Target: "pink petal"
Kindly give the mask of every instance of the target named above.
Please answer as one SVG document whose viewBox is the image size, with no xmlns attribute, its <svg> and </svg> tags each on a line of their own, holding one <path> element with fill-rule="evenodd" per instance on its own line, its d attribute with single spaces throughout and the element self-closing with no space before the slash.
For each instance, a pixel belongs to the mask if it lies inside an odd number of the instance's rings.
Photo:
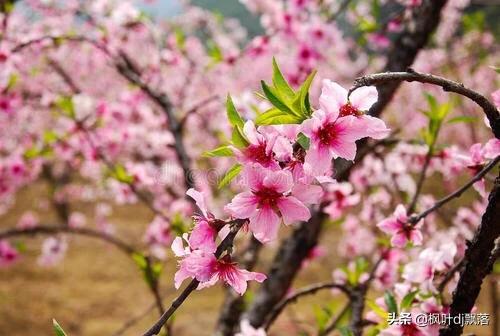
<svg viewBox="0 0 500 336">
<path fill-rule="evenodd" d="M 276 239 L 279 227 L 279 218 L 275 212 L 269 207 L 263 207 L 256 213 L 250 218 L 249 228 L 253 233 L 256 239 L 257 239 L 263 243 L 265 243 Z"/>
<path fill-rule="evenodd" d="M 174 278 L 174 287 L 177 289 L 179 289 L 182 284 L 182 282 L 186 279 L 191 277 L 191 274 L 184 269 L 182 268 L 181 268 L 175 273 Z"/>
<path fill-rule="evenodd" d="M 202 220 L 194 227 L 190 235 L 189 239 L 189 243 L 192 249 L 199 249 L 205 252 L 210 253 L 214 253 L 216 249 L 215 238 L 217 233 L 215 229 L 206 221 Z"/>
<path fill-rule="evenodd" d="M 242 175 L 244 183 L 249 186 L 253 190 L 257 190 L 261 188 L 265 177 L 268 171 L 260 165 L 248 165 L 244 167 Z"/>
<path fill-rule="evenodd" d="M 187 254 L 185 249 L 184 248 L 183 243 L 183 239 L 180 237 L 176 237 L 173 241 L 171 245 L 171 248 L 174 253 L 175 256 L 180 257 L 184 256 Z"/>
<path fill-rule="evenodd" d="M 350 102 L 351 102 L 352 106 L 362 111 L 366 111 L 370 109 L 372 105 L 376 103 L 378 99 L 378 93 L 376 87 L 372 86 L 367 87 L 363 87 L 359 88 L 352 92 L 349 98 Z"/>
<path fill-rule="evenodd" d="M 332 161 L 333 155 L 326 147 L 320 145 L 318 146 L 311 146 L 310 148 L 306 153 L 304 165 L 304 171 L 308 174 L 314 176 L 318 176 L 327 174 L 330 170 L 332 165 Z"/>
<path fill-rule="evenodd" d="M 297 183 L 292 189 L 292 195 L 305 204 L 315 204 L 319 202 L 319 200 L 323 194 L 323 190 L 321 186 L 315 185 L 310 185 L 301 183 Z"/>
<path fill-rule="evenodd" d="M 293 185 L 293 179 L 291 173 L 288 171 L 278 171 L 274 172 L 269 172 L 267 176 L 264 179 L 263 185 L 268 188 L 272 189 L 279 193 L 283 193 L 290 190 Z"/>
<path fill-rule="evenodd" d="M 339 112 L 340 108 L 347 103 L 347 90 L 342 87 L 338 84 L 329 80 L 323 80 L 322 92 L 319 99 L 320 105 L 322 110 L 329 114 L 333 120 L 337 119 Z"/>
<path fill-rule="evenodd" d="M 392 246 L 400 248 L 404 248 L 406 246 L 407 240 L 407 239 L 404 233 L 402 232 L 398 232 L 400 233 L 397 233 L 392 237 L 391 242 Z"/>
<path fill-rule="evenodd" d="M 185 193 L 190 197 L 195 200 L 195 202 L 198 207 L 202 212 L 205 218 L 209 217 L 208 216 L 207 212 L 207 208 L 203 194 L 199 192 L 193 188 L 191 188 Z"/>
<path fill-rule="evenodd" d="M 356 154 L 357 147 L 355 142 L 343 141 L 339 139 L 339 141 L 330 147 L 334 158 L 340 157 L 345 159 L 347 160 L 354 161 Z"/>
<path fill-rule="evenodd" d="M 415 229 L 410 232 L 410 239 L 415 246 L 421 246 L 423 241 L 423 237 L 421 231 L 417 229 Z"/>
<path fill-rule="evenodd" d="M 253 193 L 249 192 L 244 192 L 235 196 L 229 204 L 225 206 L 225 210 L 233 216 L 237 218 L 248 218 L 253 215 L 256 211 L 258 203 L 258 200 Z"/>
<path fill-rule="evenodd" d="M 402 224 L 393 218 L 392 217 L 386 219 L 382 221 L 377 224 L 377 227 L 384 232 L 389 234 L 393 234 L 401 230 L 402 228 Z"/>
<path fill-rule="evenodd" d="M 309 210 L 306 206 L 293 196 L 289 196 L 287 197 L 283 197 L 278 200 L 277 205 L 281 213 L 283 220 L 286 225 L 289 225 L 299 221 L 305 221 L 309 219 L 311 215 Z"/>
<path fill-rule="evenodd" d="M 363 127 L 365 130 L 365 134 L 369 137 L 376 139 L 382 139 L 386 137 L 390 134 L 390 129 L 388 129 L 385 123 L 382 119 L 376 118 L 368 115 L 364 115 L 358 118 L 358 123 L 364 125 Z"/>
<path fill-rule="evenodd" d="M 249 120 L 244 124 L 243 131 L 244 133 L 247 138 L 251 144 L 258 145 L 260 144 L 260 140 L 264 140 L 263 139 L 262 135 L 258 133 L 253 122 L 254 121 Z"/>
<path fill-rule="evenodd" d="M 237 269 L 236 269 L 229 274 L 226 274 L 228 275 L 224 277 L 224 281 L 228 283 L 238 294 L 243 295 L 245 292 L 247 288 L 247 282 L 244 275 L 241 270 Z"/>
<path fill-rule="evenodd" d="M 399 221 L 403 223 L 406 223 L 408 220 L 406 209 L 402 204 L 398 204 L 396 208 L 394 214 L 395 218 Z"/>
<path fill-rule="evenodd" d="M 320 119 L 316 116 L 318 115 L 318 111 L 315 111 L 312 116 L 312 118 L 305 120 L 300 126 L 302 134 L 303 133 L 307 136 L 311 138 L 314 134 L 319 127 L 320 129 L 321 123 Z"/>
</svg>

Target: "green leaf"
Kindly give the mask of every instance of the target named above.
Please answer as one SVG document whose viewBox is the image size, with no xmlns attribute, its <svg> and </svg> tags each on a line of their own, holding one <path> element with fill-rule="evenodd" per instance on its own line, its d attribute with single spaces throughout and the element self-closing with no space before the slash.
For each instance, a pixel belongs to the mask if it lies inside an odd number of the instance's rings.
<svg viewBox="0 0 500 336">
<path fill-rule="evenodd" d="M 120 182 L 127 184 L 131 184 L 134 180 L 133 176 L 129 175 L 126 170 L 122 165 L 118 164 L 114 166 L 114 170 L 112 173 L 113 177 Z"/>
<path fill-rule="evenodd" d="M 240 126 L 236 126 L 233 128 L 232 137 L 232 142 L 235 146 L 239 148 L 244 148 L 246 147 L 250 144 L 244 135 L 243 130 Z"/>
<path fill-rule="evenodd" d="M 230 146 L 224 145 L 207 152 L 203 153 L 203 156 L 208 157 L 228 157 L 233 156 L 233 151 Z"/>
<path fill-rule="evenodd" d="M 269 86 L 263 81 L 261 81 L 261 84 L 264 94 L 271 104 L 277 108 L 278 109 L 288 114 L 297 114 L 288 107 L 286 103 L 282 101 L 282 100 L 279 96 L 275 91 L 274 89 Z"/>
<path fill-rule="evenodd" d="M 55 102 L 56 106 L 60 109 L 62 113 L 69 117 L 73 119 L 75 119 L 76 116 L 72 98 L 67 96 L 62 96 L 64 97 L 61 97 Z"/>
<path fill-rule="evenodd" d="M 398 309 L 397 304 L 394 297 L 390 292 L 386 291 L 384 294 L 384 299 L 386 305 L 387 305 L 389 313 L 393 313 L 397 314 L 398 313 Z"/>
<path fill-rule="evenodd" d="M 382 320 L 386 321 L 388 316 L 387 312 L 381 307 L 378 305 L 372 300 L 367 300 L 367 306 L 378 316 L 382 318 Z"/>
<path fill-rule="evenodd" d="M 295 95 L 294 91 L 290 86 L 284 77 L 277 63 L 275 58 L 273 56 L 273 76 L 272 81 L 274 86 L 281 95 L 283 97 L 289 99 L 287 100 L 292 100 Z"/>
<path fill-rule="evenodd" d="M 55 142 L 58 140 L 58 136 L 54 131 L 50 130 L 46 131 L 45 131 L 43 135 L 43 139 L 45 143 L 50 144 Z"/>
<path fill-rule="evenodd" d="M 255 121 L 256 125 L 269 125 L 292 124 L 299 124 L 307 118 L 297 116 L 293 114 L 288 114 L 276 108 L 272 108 L 256 117 Z"/>
<path fill-rule="evenodd" d="M 177 45 L 181 50 L 184 49 L 186 38 L 184 31 L 179 27 L 175 27 L 174 32 L 175 32 L 176 42 Z"/>
<path fill-rule="evenodd" d="M 342 336 L 354 336 L 354 335 L 350 328 L 346 326 L 344 326 L 339 328 L 339 331 Z"/>
<path fill-rule="evenodd" d="M 225 175 L 219 183 L 218 186 L 219 189 L 222 188 L 231 182 L 241 171 L 243 167 L 241 164 L 235 164 L 227 171 Z"/>
<path fill-rule="evenodd" d="M 215 64 L 220 62 L 223 60 L 223 56 L 222 52 L 220 48 L 214 41 L 210 40 L 207 44 L 207 51 L 208 55 L 212 58 L 212 64 Z"/>
<path fill-rule="evenodd" d="M 405 296 L 402 300 L 400 306 L 402 311 L 410 307 L 412 304 L 418 292 L 419 291 L 413 291 L 409 293 L 405 295 Z"/>
<path fill-rule="evenodd" d="M 449 119 L 447 122 L 447 124 L 464 123 L 471 123 L 477 121 L 477 117 L 469 116 L 460 116 Z"/>
<path fill-rule="evenodd" d="M 310 146 L 310 139 L 302 133 L 299 133 L 298 138 L 297 136 L 297 141 L 301 146 L 303 149 L 308 150 Z"/>
<path fill-rule="evenodd" d="M 313 71 L 312 73 L 308 75 L 308 76 L 304 82 L 301 86 L 295 99 L 293 105 L 295 107 L 299 110 L 301 115 L 308 117 L 313 113 L 310 106 L 309 97 L 309 91 L 312 83 L 317 72 Z"/>
<path fill-rule="evenodd" d="M 56 336 L 67 336 L 63 329 L 62 328 L 54 318 L 52 321 L 53 325 L 53 329 Z"/>
<path fill-rule="evenodd" d="M 141 270 L 144 270 L 147 266 L 147 262 L 146 258 L 143 254 L 139 253 L 133 253 L 132 256 L 132 258 Z"/>
<path fill-rule="evenodd" d="M 234 104 L 230 95 L 227 96 L 226 106 L 227 114 L 229 121 L 232 126 L 236 126 L 243 127 L 244 125 L 244 121 L 240 115 L 239 114 Z"/>
<path fill-rule="evenodd" d="M 19 75 L 15 73 L 12 73 L 9 78 L 6 89 L 7 91 L 15 87 L 19 80 Z"/>
</svg>

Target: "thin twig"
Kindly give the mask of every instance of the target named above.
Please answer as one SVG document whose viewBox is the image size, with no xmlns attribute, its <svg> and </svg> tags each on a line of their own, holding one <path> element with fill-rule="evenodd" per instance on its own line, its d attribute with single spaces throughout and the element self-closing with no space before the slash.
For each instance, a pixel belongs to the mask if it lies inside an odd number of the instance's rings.
<svg viewBox="0 0 500 336">
<path fill-rule="evenodd" d="M 143 336 L 149 336 L 158 335 L 162 327 L 166 324 L 169 319 L 174 313 L 183 303 L 189 296 L 199 285 L 199 280 L 193 279 L 188 285 L 181 293 L 172 303 L 168 309 L 153 326 L 144 333 Z M 248 220 L 235 220 L 232 226 L 230 231 L 224 239 L 217 248 L 216 252 L 214 254 L 217 259 L 227 250 L 232 248 L 233 242 L 237 234 L 240 229 Z"/>
<path fill-rule="evenodd" d="M 459 197 L 468 189 L 475 183 L 482 179 L 487 173 L 495 167 L 500 160 L 500 156 L 498 156 L 487 165 L 468 182 L 458 189 L 452 193 L 445 197 L 437 201 L 434 205 L 417 215 L 412 215 L 409 220 L 410 223 L 415 224 L 421 220 L 434 211 L 438 209 L 453 199 Z"/>
<path fill-rule="evenodd" d="M 344 316 L 347 313 L 351 306 L 350 302 L 348 302 L 342 309 L 335 318 L 332 319 L 326 326 L 324 330 L 319 332 L 317 336 L 325 336 L 329 334 L 335 330 L 337 328 L 338 324 Z"/>
<path fill-rule="evenodd" d="M 10 229 L 0 232 L 0 240 L 18 236 L 34 236 L 40 234 L 53 235 L 51 234 L 63 233 L 87 236 L 105 241 L 117 247 L 122 251 L 129 255 L 131 254 L 138 253 L 138 250 L 128 243 L 118 238 L 111 236 L 99 231 L 88 228 L 76 228 L 65 226 L 59 226 L 39 225 L 32 228 L 23 228 L 25 229 L 18 228 Z"/>
<path fill-rule="evenodd" d="M 324 289 L 338 289 L 340 290 L 349 296 L 351 292 L 350 288 L 338 283 L 332 282 L 326 283 L 320 283 L 311 285 L 300 289 L 291 295 L 285 298 L 274 307 L 269 316 L 264 326 L 267 331 L 271 325 L 285 308 L 290 304 L 297 301 L 301 297 L 314 294 Z"/>
</svg>

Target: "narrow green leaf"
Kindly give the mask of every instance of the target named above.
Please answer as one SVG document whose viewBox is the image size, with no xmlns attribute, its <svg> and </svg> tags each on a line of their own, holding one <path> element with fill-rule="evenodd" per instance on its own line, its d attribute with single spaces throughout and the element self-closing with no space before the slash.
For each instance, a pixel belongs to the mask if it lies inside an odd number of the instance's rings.
<svg viewBox="0 0 500 336">
<path fill-rule="evenodd" d="M 404 310 L 410 307 L 411 307 L 412 304 L 418 292 L 419 291 L 413 291 L 409 293 L 405 295 L 405 296 L 402 300 L 400 306 L 402 311 L 403 310 Z"/>
<path fill-rule="evenodd" d="M 223 188 L 225 186 L 231 182 L 241 171 L 243 167 L 241 164 L 235 164 L 227 171 L 225 175 L 219 183 L 218 186 L 219 189 Z"/>
<path fill-rule="evenodd" d="M 277 108 L 278 109 L 286 113 L 291 114 L 297 114 L 291 110 L 287 105 L 286 103 L 282 101 L 282 100 L 275 91 L 274 89 L 269 86 L 263 81 L 261 81 L 261 84 L 264 94 L 271 104 Z"/>
<path fill-rule="evenodd" d="M 226 106 L 227 114 L 229 121 L 232 126 L 236 126 L 243 127 L 244 125 L 244 121 L 239 114 L 234 104 L 230 95 L 227 96 Z"/>
<path fill-rule="evenodd" d="M 447 124 L 464 123 L 471 123 L 477 121 L 477 117 L 469 116 L 460 116 L 449 119 L 447 122 Z"/>
<path fill-rule="evenodd" d="M 221 146 L 210 151 L 207 151 L 203 153 L 203 156 L 208 157 L 228 157 L 233 156 L 233 152 L 231 148 L 229 146 L 225 145 L 226 146 Z"/>
<path fill-rule="evenodd" d="M 284 77 L 277 63 L 275 58 L 273 56 L 273 76 L 272 80 L 273 84 L 276 89 L 281 95 L 283 97 L 287 98 L 288 100 L 292 100 L 295 95 L 294 91 L 290 86 Z"/>
<path fill-rule="evenodd" d="M 298 138 L 297 136 L 297 141 L 301 146 L 303 149 L 308 150 L 310 146 L 310 139 L 302 133 L 299 133 Z"/>
<path fill-rule="evenodd" d="M 372 300 L 367 300 L 367 306 L 377 315 L 383 319 L 381 320 L 387 320 L 388 315 L 386 311 Z"/>
<path fill-rule="evenodd" d="M 353 332 L 348 328 L 350 327 L 344 326 L 339 328 L 339 331 L 342 336 L 354 336 Z"/>
<path fill-rule="evenodd" d="M 248 140 L 245 137 L 242 128 L 238 126 L 236 126 L 233 128 L 232 137 L 232 142 L 236 147 L 240 148 L 244 148 L 248 146 L 249 144 Z"/>
<path fill-rule="evenodd" d="M 275 108 L 273 108 L 256 117 L 255 121 L 256 125 L 269 125 L 292 124 L 299 124 L 307 118 L 304 117 L 300 117 L 292 114 L 288 114 L 281 111 Z"/>
<path fill-rule="evenodd" d="M 53 329 L 55 333 L 56 336 L 67 336 L 63 329 L 62 328 L 54 318 L 52 321 L 53 325 Z"/>
<path fill-rule="evenodd" d="M 384 299 L 386 305 L 387 305 L 389 313 L 393 313 L 397 314 L 398 313 L 398 309 L 397 304 L 394 297 L 390 292 L 386 291 L 384 294 Z"/>
</svg>

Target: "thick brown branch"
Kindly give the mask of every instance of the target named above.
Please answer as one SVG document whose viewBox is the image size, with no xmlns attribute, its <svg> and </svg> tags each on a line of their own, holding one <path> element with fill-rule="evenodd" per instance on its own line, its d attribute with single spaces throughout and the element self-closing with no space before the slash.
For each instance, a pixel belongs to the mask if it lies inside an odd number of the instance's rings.
<svg viewBox="0 0 500 336">
<path fill-rule="evenodd" d="M 483 280 L 492 270 L 494 262 L 498 256 L 498 249 L 495 249 L 495 242 L 500 236 L 500 175 L 495 181 L 493 189 L 489 196 L 487 208 L 482 218 L 481 223 L 472 241 L 468 243 L 468 247 L 465 252 L 464 261 L 464 266 L 462 271 L 456 288 L 453 294 L 452 302 L 450 308 L 451 317 L 463 314 L 470 313 L 479 294 Z M 439 331 L 441 336 L 449 336 L 460 335 L 464 327 L 459 324 L 452 324 Z"/>
<path fill-rule="evenodd" d="M 403 71 L 412 65 L 419 52 L 427 43 L 431 35 L 439 24 L 442 10 L 446 4 L 448 0 L 424 0 L 420 5 L 411 10 L 410 17 L 406 22 L 404 29 L 398 34 L 389 51 L 386 63 L 384 67 L 384 71 Z M 370 114 L 374 116 L 379 116 L 385 107 L 388 105 L 400 84 L 400 82 L 387 82 L 378 84 L 379 98 L 376 104 L 374 104 L 370 110 Z"/>
</svg>

